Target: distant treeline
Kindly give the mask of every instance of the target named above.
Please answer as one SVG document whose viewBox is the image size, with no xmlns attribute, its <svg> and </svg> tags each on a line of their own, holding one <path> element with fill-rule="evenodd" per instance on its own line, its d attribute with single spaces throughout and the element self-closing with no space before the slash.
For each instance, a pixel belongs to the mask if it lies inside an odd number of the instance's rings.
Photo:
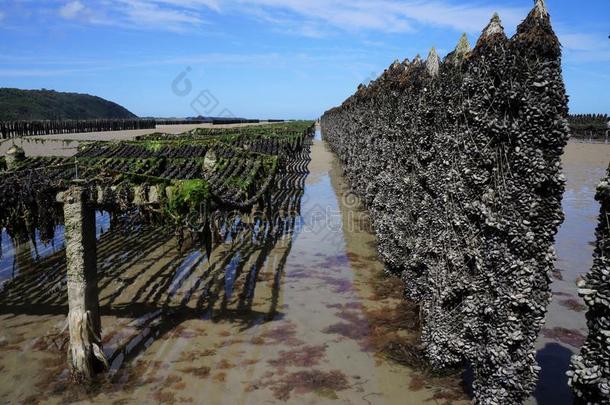
<svg viewBox="0 0 610 405">
<path fill-rule="evenodd" d="M 113 102 L 89 94 L 66 93 L 43 89 L 39 90 L 25 90 L 10 88 L 0 88 L 0 121 L 25 121 L 48 120 L 88 120 L 103 119 L 107 120 L 130 119 L 137 119 L 138 117 L 128 110 Z"/>
<path fill-rule="evenodd" d="M 609 123 L 610 119 L 608 115 L 604 114 L 583 114 L 579 115 L 570 115 L 568 119 L 570 124 L 571 132 L 573 138 L 596 140 L 601 139 L 607 139 L 610 128 Z"/>
<path fill-rule="evenodd" d="M 45 121 L 0 121 L 0 139 L 7 139 L 24 136 L 62 134 L 91 132 L 114 131 L 144 129 L 155 129 L 157 122 L 154 120 L 132 119 L 97 119 L 95 120 L 67 120 Z"/>
</svg>

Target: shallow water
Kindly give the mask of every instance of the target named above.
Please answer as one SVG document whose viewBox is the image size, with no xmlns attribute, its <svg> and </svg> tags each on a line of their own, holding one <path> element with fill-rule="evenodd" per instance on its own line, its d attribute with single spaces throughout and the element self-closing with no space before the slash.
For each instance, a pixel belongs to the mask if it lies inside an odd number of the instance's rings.
<svg viewBox="0 0 610 405">
<path fill-rule="evenodd" d="M 27 251 L 28 262 L 14 261 L 14 249 L 4 234 L 0 276 L 9 281 L 0 295 L 0 398 L 6 403 L 126 403 L 130 402 L 241 404 L 279 403 L 412 404 L 469 402 L 461 371 L 438 377 L 418 370 L 416 309 L 401 299 L 401 281 L 384 277 L 382 264 L 378 260 L 368 218 L 342 177 L 340 165 L 319 139 L 313 146 L 304 192 L 291 196 L 292 214 L 275 231 L 246 229 L 216 245 L 208 257 L 205 250 L 187 240 L 181 251 L 174 236 L 154 227 L 135 230 L 109 229 L 108 218 L 97 216 L 105 232 L 98 232 L 98 265 L 104 348 L 112 369 L 95 385 L 87 389 L 70 384 L 66 365 L 64 324 L 67 311 L 61 229 L 57 232 L 55 246 L 38 257 Z M 540 404 L 572 403 L 564 376 L 571 353 L 577 349 L 579 336 L 568 329 L 586 333 L 584 313 L 578 311 L 575 279 L 590 268 L 593 234 L 598 208 L 591 195 L 603 171 L 603 154 L 596 159 L 565 159 L 568 188 L 564 205 L 567 217 L 557 240 L 558 263 L 563 279 L 554 281 L 555 300 L 551 306 L 544 336 L 540 340 L 541 382 L 534 401 Z M 588 156 L 588 151 L 579 147 L 575 153 Z"/>
<path fill-rule="evenodd" d="M 0 263 L 0 292 L 5 282 L 18 276 L 20 269 L 30 268 L 38 261 L 63 252 L 64 246 L 64 231 L 63 224 L 55 228 L 53 239 L 48 243 L 43 243 L 40 238 L 40 232 L 36 230 L 35 244 L 31 241 L 17 242 L 10 237 L 4 228 L 0 233 L 0 244 L 1 248 Z M 96 235 L 98 239 L 110 228 L 110 215 L 106 212 L 96 212 Z"/>
<path fill-rule="evenodd" d="M 610 145 L 578 142 L 569 142 L 563 158 L 564 173 L 567 181 L 563 204 L 565 220 L 558 233 L 555 246 L 558 258 L 556 266 L 557 271 L 552 286 L 554 296 L 546 317 L 546 324 L 538 341 L 538 360 L 542 367 L 539 384 L 535 394 L 535 400 L 542 405 L 562 405 L 572 404 L 572 398 L 565 373 L 568 369 L 571 357 L 581 347 L 588 332 L 586 323 L 584 302 L 578 296 L 576 284 L 578 279 L 589 271 L 593 263 L 593 254 L 596 229 L 600 212 L 599 203 L 594 200 L 597 185 L 605 173 L 610 162 Z"/>
</svg>

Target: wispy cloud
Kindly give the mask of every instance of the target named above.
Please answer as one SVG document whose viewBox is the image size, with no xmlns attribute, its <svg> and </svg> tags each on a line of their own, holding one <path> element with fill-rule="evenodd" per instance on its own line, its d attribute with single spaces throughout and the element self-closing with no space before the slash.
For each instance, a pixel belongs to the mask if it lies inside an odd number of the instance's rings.
<svg viewBox="0 0 610 405">
<path fill-rule="evenodd" d="M 474 32 L 478 31 L 487 23 L 494 12 L 499 12 L 507 24 L 516 25 L 525 14 L 525 9 L 513 7 L 505 7 L 495 8 L 478 5 L 472 2 L 460 2 L 441 0 L 426 2 L 418 1 L 372 0 L 311 0 L 306 2 L 299 0 L 240 0 L 240 3 L 255 5 L 269 11 L 276 10 L 290 11 L 297 18 L 350 31 L 361 30 L 370 30 L 384 32 L 403 32 L 412 31 L 421 25 L 444 27 L 461 31 Z"/>
<path fill-rule="evenodd" d="M 161 5 L 174 6 L 178 6 L 184 8 L 197 9 L 203 7 L 209 8 L 220 12 L 221 4 L 222 0 L 149 0 L 150 3 L 155 3 Z"/>
<path fill-rule="evenodd" d="M 364 31 L 374 31 L 387 33 L 410 32 L 422 26 L 434 26 L 475 33 L 484 26 L 494 12 L 499 12 L 508 26 L 516 25 L 527 10 L 515 7 L 504 7 L 496 8 L 482 5 L 476 1 L 438 0 L 426 2 L 419 0 L 400 1 L 396 0 L 193 0 L 91 0 L 85 4 L 79 0 L 65 1 L 58 11 L 62 17 L 90 23 L 124 25 L 149 29 L 178 29 L 187 30 L 205 23 L 212 15 L 233 13 L 261 19 L 276 28 L 306 36 L 315 37 L 326 35 L 333 29 L 351 32 Z"/>
<path fill-rule="evenodd" d="M 605 33 L 586 33 L 560 32 L 558 35 L 561 43 L 564 49 L 565 58 L 568 62 L 573 63 L 606 62 L 610 60 L 610 44 Z"/>
<path fill-rule="evenodd" d="M 68 19 L 72 19 L 78 17 L 81 13 L 85 11 L 85 6 L 79 1 L 71 1 L 63 5 L 59 10 L 59 14 L 64 18 Z"/>
<path fill-rule="evenodd" d="M 73 0 L 64 3 L 58 10 L 59 16 L 65 19 L 85 24 L 108 25 L 114 25 L 114 22 L 106 16 L 106 10 L 102 7 L 97 7 L 93 5 L 87 6 L 80 0 Z"/>
<path fill-rule="evenodd" d="M 189 25 L 199 25 L 205 21 L 196 13 L 191 11 L 173 9 L 159 5 L 149 1 L 127 0 L 117 0 L 117 11 L 123 12 L 128 21 L 139 26 L 150 27 L 157 27 L 162 28 L 164 24 L 174 27 L 178 27 L 182 24 Z"/>
<path fill-rule="evenodd" d="M 385 34 L 421 31 L 433 27 L 476 34 L 484 27 L 494 12 L 499 13 L 508 32 L 512 32 L 528 11 L 526 7 L 494 7 L 483 5 L 476 0 L 309 0 L 89 0 L 57 0 L 58 7 L 57 11 L 61 17 L 81 24 L 110 25 L 124 28 L 182 32 L 189 32 L 207 24 L 214 24 L 220 17 L 233 15 L 251 18 L 264 23 L 270 30 L 284 34 L 313 38 L 321 38 L 344 32 L 353 33 L 380 33 Z M 566 60 L 576 62 L 607 61 L 610 57 L 610 48 L 606 36 L 580 32 L 575 28 L 560 26 L 560 39 L 564 47 Z"/>
<path fill-rule="evenodd" d="M 607 38 L 605 34 L 593 35 L 595 34 L 575 33 L 560 33 L 559 36 L 561 42 L 564 47 L 568 49 L 582 51 L 593 51 L 607 48 Z"/>
<path fill-rule="evenodd" d="M 41 77 L 62 76 L 66 76 L 71 75 L 77 73 L 83 73 L 90 70 L 78 69 L 30 69 L 27 68 L 23 69 L 0 69 L 0 76 L 7 78 L 10 77 Z"/>
<path fill-rule="evenodd" d="M 0 58 L 0 71 L 0 77 L 44 77 L 86 75 L 93 73 L 107 71 L 119 71 L 123 72 L 127 69 L 135 69 L 165 66 L 175 66 L 179 69 L 190 66 L 202 69 L 208 67 L 234 69 L 240 69 L 244 65 L 254 68 L 275 69 L 293 69 L 297 67 L 317 67 L 323 64 L 341 64 L 353 67 L 365 62 L 367 57 L 366 53 L 354 53 L 348 50 L 343 50 L 329 55 L 314 53 L 293 52 L 283 53 L 274 52 L 258 53 L 221 53 L 217 52 L 190 54 L 174 57 L 145 59 L 137 61 L 109 61 L 105 59 L 68 60 L 63 59 L 51 60 L 30 56 L 9 55 L 6 59 Z"/>
<path fill-rule="evenodd" d="M 66 3 L 59 8 L 58 12 L 61 17 L 86 24 L 119 26 L 126 28 L 134 28 L 159 30 L 184 31 L 194 26 L 199 26 L 205 23 L 200 9 L 204 7 L 218 12 L 219 6 L 216 0 L 106 0 L 89 1 L 87 7 L 80 0 L 73 0 Z"/>
<path fill-rule="evenodd" d="M 240 66 L 244 63 L 253 66 L 270 68 L 289 66 L 299 55 L 283 55 L 276 53 L 254 53 L 250 54 L 234 53 L 204 53 L 171 58 L 148 59 L 136 62 L 109 62 L 103 59 L 99 60 L 66 61 L 52 60 L 40 60 L 34 57 L 20 59 L 20 63 L 27 63 L 27 67 L 22 68 L 16 67 L 0 68 L 0 77 L 37 77 L 68 76 L 106 71 L 122 71 L 129 69 L 147 68 L 151 66 L 177 66 L 182 67 L 187 65 L 200 66 L 231 67 Z M 48 65 L 58 65 L 49 69 Z M 0 64 L 4 64 L 0 58 Z M 74 67 L 75 63 L 79 67 Z"/>
</svg>

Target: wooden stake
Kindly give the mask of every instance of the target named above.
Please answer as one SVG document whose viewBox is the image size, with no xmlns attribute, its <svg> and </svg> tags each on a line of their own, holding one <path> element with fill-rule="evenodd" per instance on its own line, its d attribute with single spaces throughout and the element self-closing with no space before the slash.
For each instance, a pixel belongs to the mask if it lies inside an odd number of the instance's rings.
<svg viewBox="0 0 610 405">
<path fill-rule="evenodd" d="M 91 381 L 96 373 L 108 369 L 108 363 L 102 351 L 101 338 L 101 324 L 97 281 L 96 250 L 95 211 L 87 200 L 87 193 L 83 187 L 73 186 L 64 195 L 64 209 L 67 264 L 67 278 L 69 309 L 68 320 L 70 335 L 69 351 L 68 355 L 73 379 L 77 382 Z"/>
</svg>

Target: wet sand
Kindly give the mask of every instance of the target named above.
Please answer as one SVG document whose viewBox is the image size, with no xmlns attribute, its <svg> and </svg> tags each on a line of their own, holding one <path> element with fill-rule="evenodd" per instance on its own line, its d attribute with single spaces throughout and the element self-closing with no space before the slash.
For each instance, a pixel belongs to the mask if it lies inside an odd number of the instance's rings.
<svg viewBox="0 0 610 405">
<path fill-rule="evenodd" d="M 105 233 L 100 232 L 99 261 L 104 350 L 111 361 L 111 371 L 95 385 L 87 389 L 70 384 L 66 364 L 63 327 L 67 310 L 63 285 L 64 265 L 60 237 L 41 263 L 34 262 L 31 247 L 18 247 L 17 260 L 11 260 L 11 248 L 3 250 L 4 278 L 12 279 L 16 267 L 14 293 L 0 303 L 0 397 L 5 403 L 203 403 L 385 404 L 468 403 L 461 371 L 442 377 L 421 371 L 417 354 L 417 319 L 412 306 L 401 299 L 402 286 L 399 280 L 384 277 L 367 215 L 343 179 L 339 163 L 321 141 L 315 141 L 299 217 L 285 235 L 270 244 L 255 244 L 247 234 L 215 249 L 208 261 L 199 247 L 187 247 L 178 252 L 176 239 L 151 228 L 134 236 L 119 230 L 107 230 L 107 219 L 99 218 Z M 593 234 L 599 209 L 593 198 L 594 190 L 610 159 L 609 145 L 569 144 L 563 161 L 568 184 L 565 201 L 566 221 L 557 238 L 558 266 L 561 270 L 553 284 L 555 294 L 539 344 L 542 369 L 539 387 L 532 404 L 570 404 L 571 398 L 564 375 L 571 354 L 578 349 L 587 327 L 575 284 L 576 278 L 590 269 Z"/>
</svg>

